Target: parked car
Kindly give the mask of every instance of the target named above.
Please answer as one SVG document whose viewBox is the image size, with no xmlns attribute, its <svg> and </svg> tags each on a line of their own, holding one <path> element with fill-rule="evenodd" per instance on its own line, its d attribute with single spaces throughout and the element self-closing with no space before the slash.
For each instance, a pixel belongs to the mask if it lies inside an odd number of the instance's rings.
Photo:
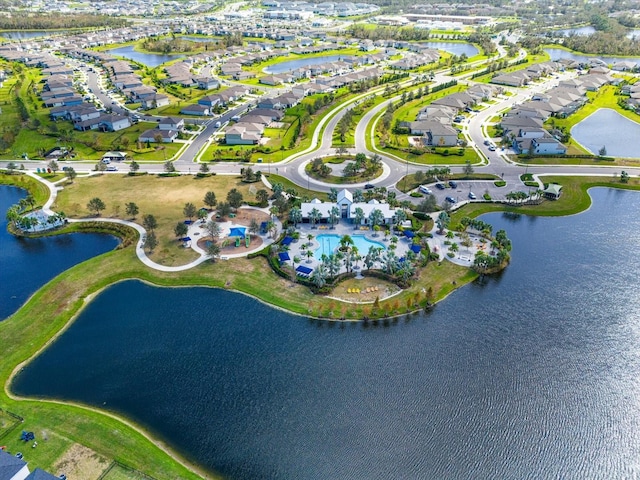
<svg viewBox="0 0 640 480">
<path fill-rule="evenodd" d="M 446 188 L 444 184 L 440 183 L 436 183 L 435 187 L 441 190 L 444 190 Z"/>
<path fill-rule="evenodd" d="M 469 199 L 474 200 L 477 198 L 475 194 L 473 192 L 469 192 L 469 196 L 468 194 Z"/>
<path fill-rule="evenodd" d="M 19 459 L 23 459 L 23 454 L 20 452 L 16 453 L 15 456 Z"/>
<path fill-rule="evenodd" d="M 456 201 L 453 197 L 449 196 L 447 196 L 446 199 L 446 201 L 452 203 L 452 204 L 456 203 Z"/>
<path fill-rule="evenodd" d="M 423 185 L 419 186 L 419 190 L 421 193 L 428 194 L 426 195 L 432 194 L 432 190 L 425 186 L 426 185 Z"/>
<path fill-rule="evenodd" d="M 116 171 L 118 170 L 116 166 L 111 165 L 106 168 L 107 171 Z"/>
<path fill-rule="evenodd" d="M 452 180 L 448 182 L 450 187 L 453 188 L 457 188 L 457 182 L 456 182 Z"/>
<path fill-rule="evenodd" d="M 487 146 L 491 145 L 491 142 L 488 140 L 484 140 L 484 145 Z"/>
<path fill-rule="evenodd" d="M 488 150 L 491 151 L 496 151 L 496 147 L 492 145 L 488 147 Z"/>
</svg>

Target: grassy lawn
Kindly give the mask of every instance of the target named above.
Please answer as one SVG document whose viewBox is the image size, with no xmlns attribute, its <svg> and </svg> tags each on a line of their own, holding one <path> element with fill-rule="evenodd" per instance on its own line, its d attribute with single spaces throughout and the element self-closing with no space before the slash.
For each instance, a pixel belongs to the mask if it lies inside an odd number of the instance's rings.
<svg viewBox="0 0 640 480">
<path fill-rule="evenodd" d="M 434 150 L 437 152 L 443 152 L 447 149 L 450 154 L 446 155 L 439 153 L 425 153 L 418 155 L 388 146 L 383 148 L 377 148 L 382 152 L 387 155 L 394 157 L 403 161 L 408 161 L 413 163 L 424 164 L 425 166 L 446 165 L 456 165 L 465 164 L 468 159 L 473 164 L 479 163 L 480 159 L 473 148 L 469 147 L 463 148 L 463 155 L 458 155 L 459 147 L 455 147 L 443 148 L 439 147 Z"/>
<path fill-rule="evenodd" d="M 327 193 L 304 188 L 295 184 L 288 179 L 282 176 L 275 174 L 265 174 L 271 184 L 278 183 L 282 184 L 285 190 L 294 189 L 300 197 L 310 199 L 317 198 L 323 201 L 327 201 L 328 197 Z"/>
<path fill-rule="evenodd" d="M 140 212 L 135 221 L 141 223 L 144 215 L 151 214 L 155 216 L 158 223 L 156 234 L 160 244 L 150 256 L 154 261 L 166 265 L 181 265 L 199 257 L 191 248 L 183 248 L 174 235 L 173 230 L 177 222 L 185 220 L 183 209 L 186 202 L 192 202 L 199 208 L 204 206 L 203 199 L 206 191 L 214 191 L 218 201 L 224 201 L 229 190 L 236 187 L 243 195 L 244 199 L 254 201 L 256 197 L 249 192 L 249 186 L 253 184 L 257 190 L 265 187 L 260 183 L 247 184 L 240 181 L 239 177 L 223 175 L 200 178 L 189 175 L 173 177 L 160 177 L 156 175 L 144 175 L 132 177 L 127 175 L 98 175 L 85 178 L 76 178 L 72 184 L 65 184 L 64 189 L 59 192 L 53 210 L 64 211 L 70 218 L 80 218 L 92 216 L 86 206 L 91 198 L 97 197 L 103 200 L 107 206 L 102 216 L 126 218 L 125 204 L 132 201 L 138 205 Z"/>
</svg>

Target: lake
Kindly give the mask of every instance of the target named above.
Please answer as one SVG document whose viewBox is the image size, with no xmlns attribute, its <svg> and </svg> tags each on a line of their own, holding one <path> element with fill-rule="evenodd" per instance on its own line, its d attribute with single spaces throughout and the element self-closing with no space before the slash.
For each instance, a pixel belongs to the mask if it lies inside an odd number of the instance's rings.
<svg viewBox="0 0 640 480">
<path fill-rule="evenodd" d="M 269 66 L 264 69 L 265 73 L 276 74 L 289 72 L 299 68 L 318 65 L 325 63 L 338 61 L 345 57 L 345 55 L 326 55 L 322 56 L 302 58 L 286 61 Z"/>
<path fill-rule="evenodd" d="M 193 460 L 232 479 L 471 479 L 589 479 L 640 478 L 640 276 L 640 193 L 599 188 L 590 190 L 595 202 L 587 213 L 563 218 L 482 216 L 497 229 L 505 228 L 514 245 L 512 264 L 501 274 L 459 289 L 430 312 L 396 320 L 361 323 L 339 323 L 295 317 L 233 292 L 202 288 L 162 289 L 131 280 L 112 286 L 99 295 L 60 338 L 18 376 L 12 387 L 17 393 L 78 401 L 126 414 Z"/>
<path fill-rule="evenodd" d="M 61 35 L 69 33 L 65 31 L 57 31 L 35 30 L 6 30 L 4 31 L 0 31 L 0 37 L 2 37 L 14 40 L 26 40 L 34 38 L 57 35 Z"/>
<path fill-rule="evenodd" d="M 421 44 L 424 44 L 431 48 L 446 51 L 450 53 L 458 56 L 464 53 L 469 58 L 474 56 L 478 54 L 479 50 L 473 45 L 469 43 L 449 42 L 421 42 Z"/>
<path fill-rule="evenodd" d="M 130 45 L 128 46 L 105 50 L 110 54 L 127 58 L 150 67 L 156 67 L 162 64 L 183 56 L 182 54 L 167 54 L 145 53 L 134 50 L 134 46 Z"/>
<path fill-rule="evenodd" d="M 598 154 L 601 148 L 605 145 L 608 156 L 627 158 L 640 158 L 640 146 L 637 142 L 629 140 L 640 138 L 640 124 L 630 120 L 614 110 L 601 108 L 571 128 L 571 134 L 574 139 L 593 154 Z"/>
<path fill-rule="evenodd" d="M 581 26 L 583 27 L 570 28 L 557 30 L 553 30 L 553 33 L 561 33 L 565 36 L 574 35 L 590 35 L 596 32 L 595 27 L 589 26 Z"/>
<path fill-rule="evenodd" d="M 7 232 L 6 212 L 10 206 L 18 203 L 20 199 L 26 196 L 26 191 L 13 187 L 0 185 L 0 286 L 0 320 L 4 319 L 15 312 L 37 289 L 56 276 L 74 265 L 115 248 L 119 242 L 117 238 L 109 235 L 84 233 L 68 234 L 42 238 L 24 238 L 16 237 Z"/>
<path fill-rule="evenodd" d="M 545 48 L 544 50 L 550 57 L 554 61 L 562 59 L 571 59 L 580 62 L 588 62 L 595 59 L 599 59 L 610 65 L 617 62 L 624 61 L 640 62 L 640 57 L 625 57 L 603 56 L 590 56 L 578 54 L 563 49 L 555 48 Z"/>
</svg>

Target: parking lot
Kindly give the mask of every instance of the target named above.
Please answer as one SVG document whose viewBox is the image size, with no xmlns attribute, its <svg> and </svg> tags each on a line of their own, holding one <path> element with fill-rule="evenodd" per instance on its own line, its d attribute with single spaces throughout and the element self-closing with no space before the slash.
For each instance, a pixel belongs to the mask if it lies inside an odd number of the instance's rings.
<svg viewBox="0 0 640 480">
<path fill-rule="evenodd" d="M 456 181 L 452 187 L 448 182 L 436 182 L 445 187 L 441 189 L 436 187 L 436 183 L 423 184 L 435 197 L 438 205 L 443 205 L 449 197 L 449 203 L 454 206 L 463 202 L 472 201 L 482 201 L 484 193 L 488 193 L 493 200 L 501 200 L 505 199 L 506 194 L 512 191 L 528 191 L 529 188 L 520 183 L 516 184 L 508 184 L 503 187 L 499 187 L 495 186 L 493 181 Z M 424 195 L 427 193 L 423 190 L 415 189 Z M 476 197 L 475 199 L 470 198 L 470 194 Z"/>
</svg>

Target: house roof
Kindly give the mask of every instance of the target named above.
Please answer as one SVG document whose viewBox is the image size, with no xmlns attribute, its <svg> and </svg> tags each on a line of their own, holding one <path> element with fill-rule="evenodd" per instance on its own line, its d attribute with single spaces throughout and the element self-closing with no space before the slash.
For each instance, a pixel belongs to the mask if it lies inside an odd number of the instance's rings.
<svg viewBox="0 0 640 480">
<path fill-rule="evenodd" d="M 59 480 L 59 477 L 56 476 L 39 468 L 36 468 L 35 470 L 28 475 L 25 479 L 26 480 Z"/>
<path fill-rule="evenodd" d="M 0 449 L 0 480 L 10 480 L 26 465 L 25 461 L 14 456 Z"/>
</svg>

